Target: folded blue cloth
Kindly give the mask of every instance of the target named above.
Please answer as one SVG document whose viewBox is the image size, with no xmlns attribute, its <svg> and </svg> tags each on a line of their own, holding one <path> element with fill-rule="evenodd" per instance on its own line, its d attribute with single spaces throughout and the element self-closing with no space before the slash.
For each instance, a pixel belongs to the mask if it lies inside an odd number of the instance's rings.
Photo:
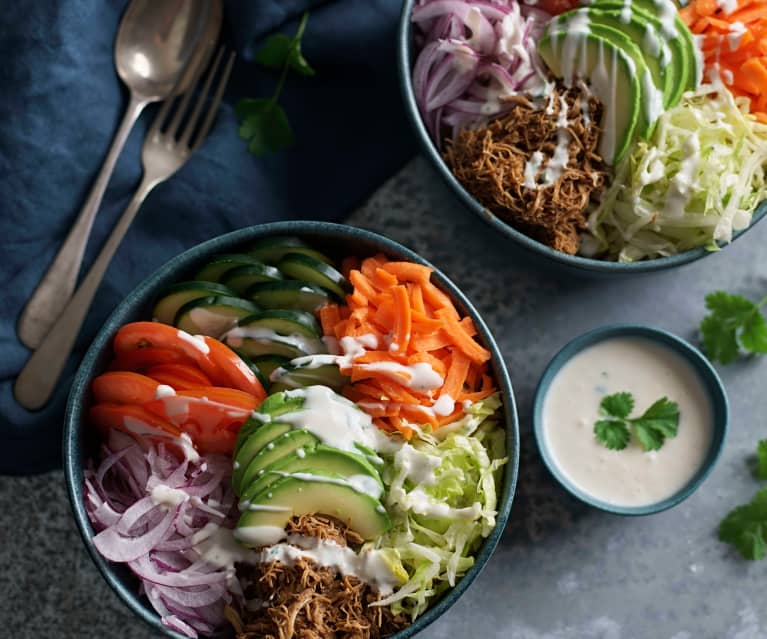
<svg viewBox="0 0 767 639">
<path fill-rule="evenodd" d="M 35 473 L 59 464 L 63 411 L 71 379 L 87 346 L 109 313 L 137 283 L 169 258 L 203 240 L 245 226 L 281 219 L 340 219 L 399 168 L 415 150 L 401 105 L 395 74 L 395 36 L 398 0 L 233 0 L 226 4 L 224 35 L 240 53 L 219 118 L 208 140 L 186 166 L 149 196 L 107 273 L 54 398 L 41 412 L 24 411 L 12 397 L 12 383 L 30 354 L 14 335 L 17 317 L 64 239 L 97 174 L 126 103 L 126 91 L 117 78 L 113 63 L 114 36 L 126 3 L 115 0 L 59 0 L 55 2 L 7 3 L 0 26 L 0 203 L 0 276 L 2 280 L 0 311 L 0 474 Z M 276 28 L 292 34 L 304 9 L 311 12 L 304 40 L 304 54 L 318 73 L 313 77 L 290 75 L 281 101 L 295 130 L 296 144 L 290 150 L 262 159 L 250 155 L 238 135 L 233 106 L 240 97 L 268 97 L 274 90 L 276 74 L 248 63 L 262 38 Z M 141 176 L 140 149 L 151 112 L 145 114 L 128 141 L 109 186 L 87 249 L 85 267 L 91 263 L 131 196 Z"/>
</svg>

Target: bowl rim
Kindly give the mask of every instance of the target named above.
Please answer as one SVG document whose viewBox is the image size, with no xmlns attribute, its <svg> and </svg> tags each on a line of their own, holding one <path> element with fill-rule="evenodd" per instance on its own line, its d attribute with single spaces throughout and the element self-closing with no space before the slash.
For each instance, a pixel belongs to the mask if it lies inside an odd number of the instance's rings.
<svg viewBox="0 0 767 639">
<path fill-rule="evenodd" d="M 531 238 L 517 230 L 480 204 L 463 186 L 452 173 L 436 148 L 428 133 L 416 103 L 411 74 L 411 42 L 412 24 L 409 17 L 417 0 L 404 0 L 399 20 L 397 36 L 397 68 L 400 90 L 408 120 L 422 150 L 443 180 L 466 207 L 503 235 L 514 241 L 527 251 L 543 256 L 554 262 L 576 271 L 597 273 L 628 274 L 649 273 L 684 265 L 725 249 L 767 215 L 767 198 L 754 208 L 749 226 L 735 233 L 730 242 L 713 250 L 703 247 L 694 248 L 675 255 L 633 262 L 616 262 L 571 255 L 557 251 Z"/>
<path fill-rule="evenodd" d="M 612 324 L 596 328 L 578 336 L 568 342 L 558 351 L 547 365 L 539 381 L 534 395 L 532 416 L 534 437 L 539 454 L 551 475 L 573 496 L 592 507 L 617 515 L 640 516 L 658 513 L 678 505 L 696 491 L 712 471 L 721 454 L 729 427 L 729 403 L 724 385 L 715 369 L 706 357 L 691 344 L 666 330 L 641 324 Z M 690 364 L 698 376 L 711 403 L 712 417 L 712 436 L 707 453 L 700 467 L 685 485 L 672 495 L 655 503 L 639 506 L 622 506 L 603 501 L 576 486 L 558 466 L 549 450 L 543 430 L 543 409 L 545 398 L 551 383 L 564 365 L 574 356 L 592 345 L 615 337 L 637 337 L 651 341 L 670 349 Z"/>
<path fill-rule="evenodd" d="M 498 503 L 496 525 L 477 551 L 474 564 L 461 579 L 408 627 L 393 635 L 390 639 L 409 639 L 441 616 L 466 590 L 479 575 L 491 557 L 500 539 L 508 519 L 517 483 L 520 451 L 519 424 L 515 398 L 505 361 L 489 328 L 472 303 L 448 277 L 428 261 L 410 249 L 378 233 L 352 226 L 326 222 L 293 220 L 251 226 L 217 236 L 194 246 L 167 261 L 137 285 L 111 313 L 91 343 L 74 377 L 65 412 L 62 448 L 65 480 L 69 502 L 81 539 L 102 576 L 119 598 L 140 618 L 155 630 L 175 639 L 183 639 L 182 635 L 162 625 L 159 616 L 138 593 L 138 587 L 129 588 L 115 573 L 116 565 L 99 555 L 92 541 L 94 532 L 86 512 L 83 497 L 83 468 L 79 454 L 82 446 L 80 435 L 85 406 L 84 398 L 92 378 L 98 371 L 99 359 L 119 326 L 143 304 L 155 297 L 159 288 L 180 275 L 195 262 L 232 247 L 267 236 L 291 234 L 350 243 L 357 239 L 389 255 L 419 263 L 434 268 L 434 280 L 474 322 L 484 344 L 491 352 L 491 366 L 503 399 L 508 461 L 503 476 L 503 487 Z"/>
</svg>

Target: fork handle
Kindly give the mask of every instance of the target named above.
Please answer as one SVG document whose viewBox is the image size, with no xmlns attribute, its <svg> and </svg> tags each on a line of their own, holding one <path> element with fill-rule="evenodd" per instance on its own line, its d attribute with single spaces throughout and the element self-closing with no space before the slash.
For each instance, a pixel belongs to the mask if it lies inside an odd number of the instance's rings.
<svg viewBox="0 0 767 639">
<path fill-rule="evenodd" d="M 99 286 L 112 259 L 142 203 L 148 194 L 160 180 L 145 174 L 131 201 L 125 210 L 89 271 L 55 323 L 28 361 L 17 378 L 14 387 L 14 396 L 21 405 L 30 410 L 37 410 L 46 404 L 50 398 L 60 377 Z"/>
<path fill-rule="evenodd" d="M 49 268 L 25 306 L 17 322 L 17 331 L 20 341 L 31 348 L 37 347 L 55 322 L 70 298 L 75 288 L 85 249 L 96 214 L 99 208 L 116 162 L 135 122 L 148 102 L 131 94 L 130 100 L 100 171 L 92 187 L 89 195 L 67 237 Z"/>
</svg>

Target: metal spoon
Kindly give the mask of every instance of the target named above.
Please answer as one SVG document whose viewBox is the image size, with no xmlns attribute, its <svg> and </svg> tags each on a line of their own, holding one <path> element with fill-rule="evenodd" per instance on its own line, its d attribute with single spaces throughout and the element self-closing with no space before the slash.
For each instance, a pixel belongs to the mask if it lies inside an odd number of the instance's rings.
<svg viewBox="0 0 767 639">
<path fill-rule="evenodd" d="M 196 71 L 207 63 L 220 30 L 222 18 L 222 0 L 132 0 L 122 18 L 115 42 L 115 62 L 118 74 L 130 91 L 130 100 L 102 167 L 89 195 L 66 239 L 48 270 L 24 308 L 17 323 L 17 333 L 22 343 L 32 348 L 38 347 L 73 294 L 90 232 L 116 161 L 135 122 L 146 105 L 187 91 Z"/>
</svg>

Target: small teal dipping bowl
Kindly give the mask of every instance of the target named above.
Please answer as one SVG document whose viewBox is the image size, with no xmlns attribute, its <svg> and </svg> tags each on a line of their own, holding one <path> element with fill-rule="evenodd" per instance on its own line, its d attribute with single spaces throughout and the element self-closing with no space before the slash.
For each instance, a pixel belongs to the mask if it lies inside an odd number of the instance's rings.
<svg viewBox="0 0 767 639">
<path fill-rule="evenodd" d="M 522 233 L 487 209 L 469 193 L 455 177 L 431 138 L 417 106 L 412 78 L 412 72 L 417 53 L 413 45 L 413 25 L 410 17 L 417 0 L 404 0 L 399 22 L 397 46 L 397 74 L 407 116 L 424 155 L 460 202 L 471 211 L 519 248 L 522 253 L 544 268 L 579 276 L 596 277 L 608 277 L 627 276 L 665 270 L 693 262 L 715 253 L 703 247 L 689 250 L 672 256 L 634 262 L 618 262 L 595 259 L 559 252 Z M 733 236 L 733 241 L 741 236 L 767 215 L 767 200 L 759 205 L 754 212 L 750 226 Z"/>
<path fill-rule="evenodd" d="M 63 456 L 66 485 L 76 524 L 89 554 L 109 586 L 136 615 L 164 636 L 183 639 L 181 635 L 162 625 L 158 615 L 138 592 L 139 582 L 126 566 L 109 562 L 98 553 L 92 541 L 94 534 L 84 503 L 84 470 L 92 454 L 98 449 L 92 428 L 87 424 L 87 408 L 90 402 L 91 380 L 104 371 L 112 356 L 112 338 L 122 325 L 130 322 L 150 319 L 153 306 L 160 291 L 175 282 L 188 279 L 215 254 L 235 252 L 262 237 L 296 235 L 334 258 L 348 255 L 363 257 L 382 253 L 395 260 L 406 260 L 434 267 L 414 252 L 383 236 L 353 227 L 322 222 L 288 221 L 245 228 L 207 241 L 173 258 L 135 288 L 108 318 L 87 352 L 73 382 L 66 411 L 63 444 Z M 438 618 L 455 603 L 477 577 L 490 558 L 500 538 L 509 515 L 517 481 L 519 458 L 519 441 L 518 420 L 512 387 L 501 353 L 487 326 L 476 310 L 455 284 L 435 268 L 432 280 L 452 299 L 460 313 L 471 317 L 478 331 L 480 341 L 492 354 L 491 369 L 502 396 L 508 461 L 505 467 L 496 526 L 475 554 L 475 564 L 455 586 L 447 591 L 420 617 L 409 627 L 393 635 L 391 639 L 409 639 Z"/>
<path fill-rule="evenodd" d="M 535 393 L 533 409 L 533 428 L 537 447 L 543 461 L 551 474 L 570 494 L 589 505 L 610 513 L 632 516 L 655 514 L 675 506 L 691 495 L 703 482 L 716 464 L 723 447 L 728 427 L 729 404 L 724 387 L 716 371 L 703 354 L 687 342 L 664 330 L 642 325 L 617 324 L 598 328 L 576 338 L 564 346 L 555 356 L 544 371 Z M 667 498 L 652 504 L 639 506 L 622 506 L 609 503 L 594 497 L 574 484 L 558 466 L 548 447 L 544 431 L 544 402 L 551 383 L 562 368 L 575 355 L 594 344 L 616 337 L 635 337 L 650 340 L 671 350 L 689 363 L 697 374 L 711 403 L 712 425 L 712 436 L 708 451 L 699 469 L 679 491 Z"/>
</svg>

